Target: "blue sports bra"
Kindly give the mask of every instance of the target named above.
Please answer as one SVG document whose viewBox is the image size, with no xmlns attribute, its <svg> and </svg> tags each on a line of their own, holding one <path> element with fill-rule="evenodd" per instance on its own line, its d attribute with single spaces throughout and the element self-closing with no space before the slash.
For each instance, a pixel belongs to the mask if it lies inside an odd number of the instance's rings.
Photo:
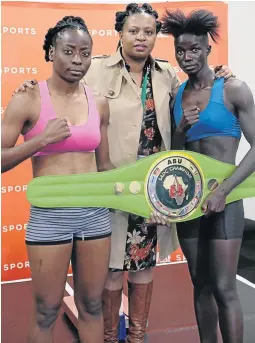
<svg viewBox="0 0 255 343">
<path fill-rule="evenodd" d="M 224 79 L 222 78 L 215 81 L 212 89 L 211 96 L 209 102 L 207 106 L 204 110 L 200 112 L 199 118 L 199 122 L 195 124 L 187 131 L 186 136 L 186 142 L 189 142 L 202 139 L 207 137 L 216 136 L 227 136 L 234 137 L 240 139 L 241 137 L 241 130 L 239 122 L 236 116 L 225 107 L 224 100 Z M 183 111 L 182 106 L 182 99 L 183 93 L 188 81 L 184 81 L 179 88 L 176 96 L 174 108 L 174 118 L 177 127 L 179 125 L 182 115 Z"/>
</svg>

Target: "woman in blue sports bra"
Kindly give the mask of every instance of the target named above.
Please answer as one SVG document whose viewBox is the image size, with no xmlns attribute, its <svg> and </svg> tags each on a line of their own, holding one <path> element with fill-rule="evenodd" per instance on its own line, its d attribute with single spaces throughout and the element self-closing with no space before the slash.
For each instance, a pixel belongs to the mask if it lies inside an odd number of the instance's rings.
<svg viewBox="0 0 255 343">
<path fill-rule="evenodd" d="M 242 131 L 251 148 L 234 173 L 221 184 L 206 200 L 203 206 L 205 214 L 202 218 L 178 224 L 177 228 L 181 247 L 187 259 L 188 265 L 194 288 L 194 305 L 201 343 L 217 343 L 217 327 L 219 322 L 223 343 L 243 343 L 243 317 L 240 303 L 236 288 L 236 273 L 244 226 L 244 219 L 243 202 L 239 201 L 226 205 L 226 196 L 255 170 L 255 113 L 253 96 L 247 85 L 243 82 L 233 78 L 225 83 L 223 79 L 214 80 L 214 74 L 208 66 L 207 58 L 211 50 L 208 40 L 208 34 L 215 43 L 219 37 L 217 17 L 205 10 L 197 10 L 186 17 L 182 12 L 166 12 L 163 22 L 163 33 L 174 36 L 176 58 L 179 65 L 188 76 L 188 80 L 180 86 L 173 102 L 172 111 L 175 128 L 173 139 L 172 149 L 185 149 L 198 152 L 224 162 L 235 164 L 236 155 Z"/>
</svg>

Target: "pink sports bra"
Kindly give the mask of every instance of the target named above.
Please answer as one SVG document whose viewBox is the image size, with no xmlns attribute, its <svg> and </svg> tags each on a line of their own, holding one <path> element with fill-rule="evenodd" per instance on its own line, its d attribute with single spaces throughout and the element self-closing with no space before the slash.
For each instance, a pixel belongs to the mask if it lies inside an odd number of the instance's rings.
<svg viewBox="0 0 255 343">
<path fill-rule="evenodd" d="M 100 118 L 92 92 L 85 84 L 84 87 L 85 96 L 87 96 L 88 102 L 88 118 L 86 123 L 82 125 L 69 125 L 71 136 L 65 140 L 60 142 L 48 145 L 42 150 L 34 155 L 35 156 L 50 155 L 48 154 L 71 152 L 94 152 L 99 145 L 101 139 L 100 130 Z M 24 140 L 26 141 L 42 133 L 46 126 L 49 120 L 56 118 L 56 116 L 51 101 L 49 91 L 46 80 L 38 83 L 40 91 L 41 103 L 41 109 L 39 118 L 36 124 L 28 133 L 24 135 Z"/>
</svg>

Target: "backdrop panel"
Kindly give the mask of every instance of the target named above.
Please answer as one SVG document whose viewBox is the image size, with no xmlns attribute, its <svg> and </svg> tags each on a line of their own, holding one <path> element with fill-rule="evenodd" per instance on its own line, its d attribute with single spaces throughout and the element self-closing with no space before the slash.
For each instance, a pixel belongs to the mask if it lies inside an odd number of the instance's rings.
<svg viewBox="0 0 255 343">
<path fill-rule="evenodd" d="M 85 19 L 94 41 L 93 55 L 114 53 L 118 42 L 118 35 L 114 28 L 115 12 L 124 9 L 125 5 L 64 4 L 19 2 L 2 2 L 2 104 L 1 110 L 2 116 L 15 88 L 24 82 L 24 80 L 35 79 L 40 80 L 49 77 L 51 73 L 51 64 L 45 62 L 42 46 L 48 28 L 54 26 L 63 16 L 70 15 L 80 16 Z M 26 199 L 26 186 L 32 176 L 30 160 L 2 176 L 2 281 L 18 280 L 30 277 L 30 273 L 24 241 L 24 237 L 29 211 L 29 205 Z M 211 10 L 218 16 L 221 23 L 221 43 L 213 46 L 209 61 L 212 66 L 226 64 L 228 60 L 227 27 L 228 9 L 226 4 L 219 2 L 194 2 L 157 3 L 152 5 L 161 15 L 166 8 L 171 9 L 181 8 L 186 12 L 199 8 L 205 8 Z M 180 78 L 184 81 L 185 75 L 179 69 L 175 60 L 172 38 L 159 35 L 153 54 L 154 57 L 167 60 L 175 67 Z M 185 259 L 179 248 L 165 261 L 159 261 L 157 263 L 181 261 Z M 21 136 L 17 144 L 22 142 Z"/>
</svg>

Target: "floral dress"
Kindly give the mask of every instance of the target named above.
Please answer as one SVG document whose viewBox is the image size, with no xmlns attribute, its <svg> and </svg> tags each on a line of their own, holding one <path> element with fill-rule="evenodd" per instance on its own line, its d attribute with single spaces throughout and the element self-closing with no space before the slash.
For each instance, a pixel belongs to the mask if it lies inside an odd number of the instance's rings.
<svg viewBox="0 0 255 343">
<path fill-rule="evenodd" d="M 137 271 L 147 269 L 156 265 L 157 232 L 156 226 L 149 226 L 145 224 L 145 219 L 136 215 L 130 214 L 128 221 L 128 226 L 124 262 L 123 271 Z M 146 99 L 145 104 L 138 151 L 138 158 L 151 155 L 160 151 L 162 138 L 158 127 L 154 102 L 151 77 L 151 69 L 149 64 L 145 64 L 144 73 L 148 73 L 146 92 Z"/>
</svg>

